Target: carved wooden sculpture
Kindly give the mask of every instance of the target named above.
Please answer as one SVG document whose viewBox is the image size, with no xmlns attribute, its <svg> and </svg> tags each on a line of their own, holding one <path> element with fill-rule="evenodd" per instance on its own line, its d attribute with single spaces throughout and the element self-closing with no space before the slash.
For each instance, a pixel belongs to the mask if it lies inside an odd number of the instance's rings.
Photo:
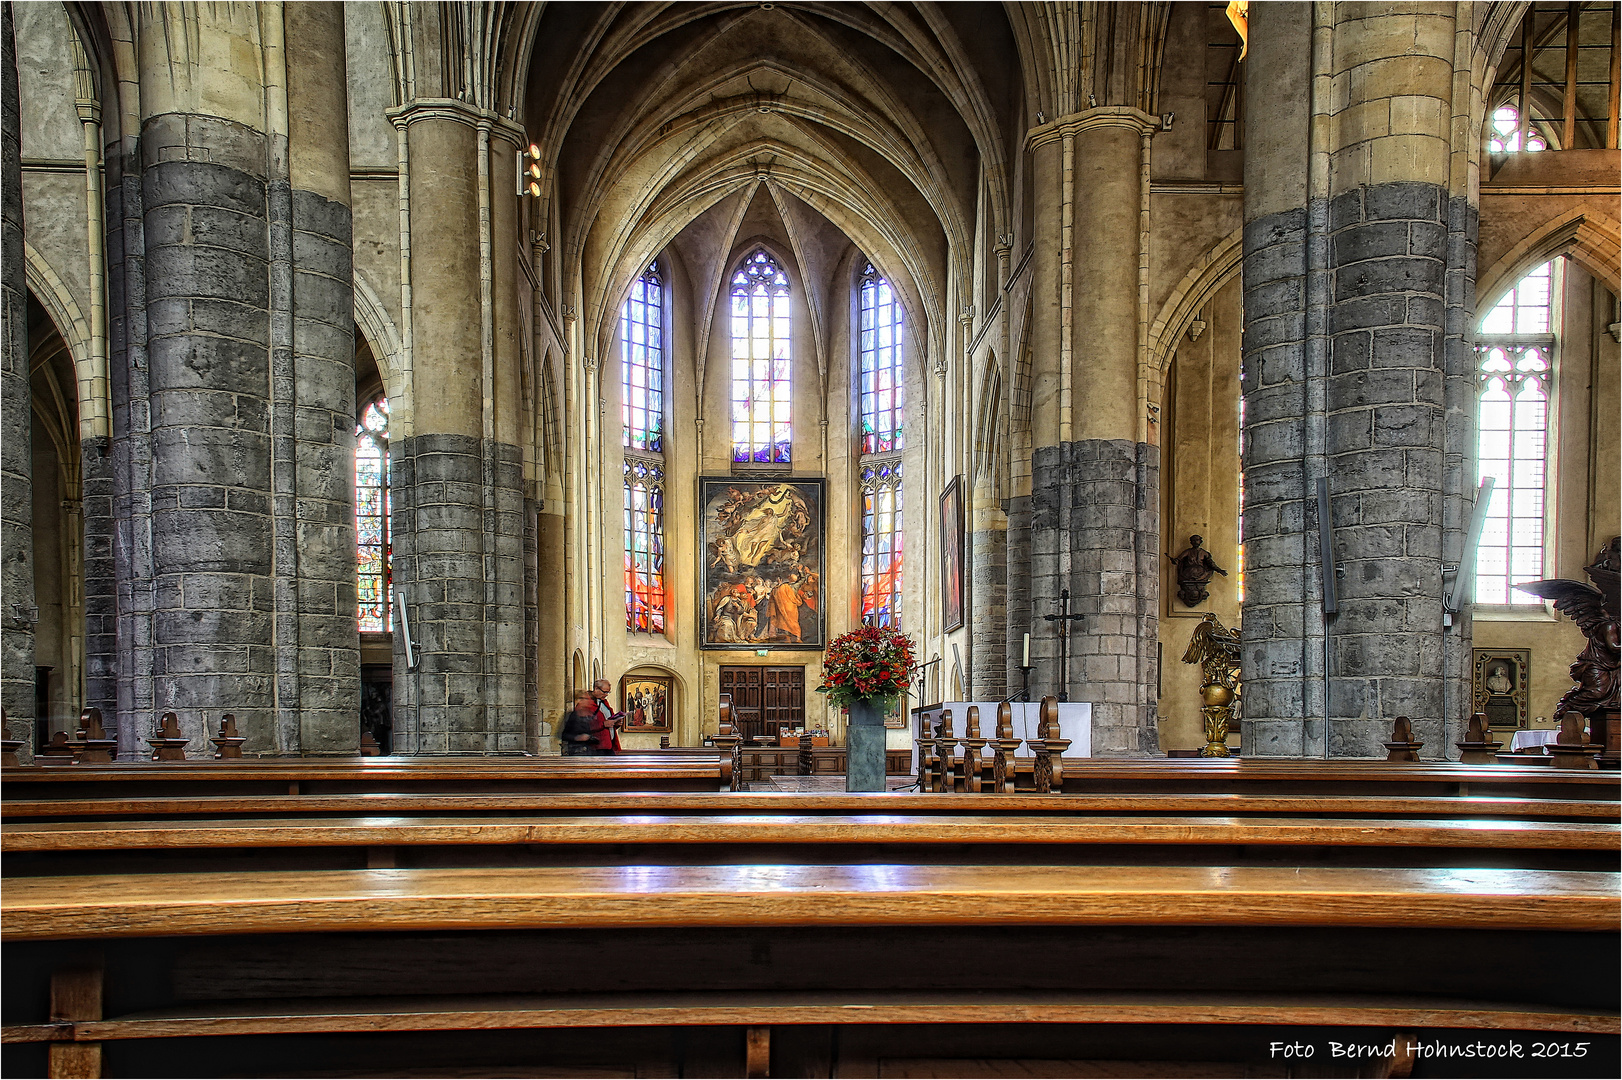
<svg viewBox="0 0 1622 1080">
<path fill-rule="evenodd" d="M 935 771 L 937 767 L 935 743 L 927 718 L 921 715 L 919 723 L 920 733 L 917 738 L 919 762 L 918 789 L 920 793 L 938 790 L 935 784 Z"/>
<path fill-rule="evenodd" d="M 241 747 L 246 740 L 238 731 L 234 714 L 227 713 L 222 716 L 219 735 L 209 740 L 216 748 L 215 758 L 220 759 L 242 759 Z M 376 756 L 381 753 L 381 749 L 370 731 L 365 731 L 361 741 L 361 752 L 363 756 Z M 371 741 L 371 753 L 367 754 L 367 740 Z"/>
<path fill-rule="evenodd" d="M 1057 697 L 1044 697 L 1039 707 L 1037 738 L 1028 740 L 1036 759 L 1033 767 L 1036 789 L 1040 793 L 1058 793 L 1063 791 L 1063 752 L 1072 742 L 1061 738 Z"/>
<path fill-rule="evenodd" d="M 1464 741 L 1456 743 L 1461 752 L 1461 764 L 1494 764 L 1497 760 L 1496 754 L 1503 744 L 1496 741 L 1491 741 L 1491 732 L 1485 713 L 1477 712 L 1470 719 Z"/>
<path fill-rule="evenodd" d="M 0 764 L 8 766 L 15 766 L 20 764 L 18 753 L 26 744 L 25 740 L 10 738 L 10 730 L 7 724 L 4 709 L 0 707 L 0 732 L 6 736 L 0 743 Z"/>
<path fill-rule="evenodd" d="M 1584 737 L 1583 720 L 1581 714 L 1569 714 L 1561 720 L 1560 731 L 1557 743 L 1547 745 L 1553 760 L 1553 766 L 1558 769 L 1581 770 L 1594 770 L 1598 768 L 1596 760 L 1602 748 L 1597 744 L 1587 742 Z"/>
<path fill-rule="evenodd" d="M 186 761 L 185 751 L 189 740 L 180 731 L 177 715 L 173 712 L 166 712 L 161 717 L 156 736 L 147 740 L 154 750 L 151 760 L 174 761 Z"/>
<path fill-rule="evenodd" d="M 1569 669 L 1575 685 L 1559 700 L 1553 718 L 1560 720 L 1574 712 L 1591 721 L 1591 743 L 1602 746 L 1602 760 L 1612 766 L 1622 760 L 1622 714 L 1619 710 L 1619 654 L 1622 650 L 1622 628 L 1619 624 L 1619 584 L 1622 580 L 1622 537 L 1613 537 L 1584 570 L 1594 585 L 1567 579 L 1546 579 L 1514 586 L 1517 590 L 1551 600 L 1558 611 L 1572 619 L 1586 636 L 1588 642 Z"/>
<path fill-rule="evenodd" d="M 955 740 L 953 736 L 951 710 L 942 710 L 935 729 L 935 740 L 937 756 L 936 783 L 934 791 L 950 793 L 956 791 L 956 780 L 953 769 Z"/>
<path fill-rule="evenodd" d="M 982 773 L 981 752 L 989 740 L 980 737 L 978 706 L 968 707 L 965 736 L 959 743 L 963 747 L 962 768 L 963 787 L 965 792 L 978 793 L 982 790 Z"/>
<path fill-rule="evenodd" d="M 75 764 L 107 764 L 112 762 L 117 746 L 117 741 L 106 737 L 100 710 L 96 707 L 90 707 L 82 711 L 75 739 L 72 743 Z"/>
<path fill-rule="evenodd" d="M 1389 750 L 1387 762 L 1420 762 L 1418 750 L 1424 745 L 1422 741 L 1414 741 L 1410 719 L 1405 716 L 1398 716 L 1395 721 L 1392 739 L 1384 744 Z"/>
<path fill-rule="evenodd" d="M 733 724 L 733 709 L 730 695 L 721 695 L 719 702 L 719 716 L 718 733 L 713 739 L 714 745 L 721 751 L 729 754 L 731 761 L 731 790 L 740 790 L 742 783 L 742 739 Z"/>
<path fill-rule="evenodd" d="M 1002 794 L 1013 794 L 1015 790 L 1015 756 L 1020 740 L 1013 738 L 1012 707 L 1008 702 L 999 703 L 996 724 L 996 737 L 993 743 L 994 751 L 992 792 Z"/>
<path fill-rule="evenodd" d="M 74 760 L 74 751 L 66 732 L 58 731 L 51 738 L 47 744 L 39 749 L 34 756 L 37 764 L 44 765 L 63 765 L 72 764 Z"/>
</svg>

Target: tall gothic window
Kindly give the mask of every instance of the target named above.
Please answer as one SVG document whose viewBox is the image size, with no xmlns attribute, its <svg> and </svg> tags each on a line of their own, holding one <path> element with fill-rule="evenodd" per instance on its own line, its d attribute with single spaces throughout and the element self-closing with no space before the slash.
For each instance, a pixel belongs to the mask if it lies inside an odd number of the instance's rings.
<svg viewBox="0 0 1622 1080">
<path fill-rule="evenodd" d="M 389 473 L 389 408 L 386 396 L 380 394 L 362 409 L 356 431 L 355 476 L 358 608 L 358 627 L 361 632 L 382 632 L 390 630 L 391 564 Z"/>
<path fill-rule="evenodd" d="M 900 627 L 903 561 L 902 492 L 902 462 L 892 459 L 864 464 L 861 468 L 862 555 L 861 568 L 861 617 L 864 624 Z"/>
<path fill-rule="evenodd" d="M 733 359 L 732 382 L 733 460 L 735 464 L 787 464 L 791 462 L 790 325 L 789 283 L 786 274 L 764 250 L 757 250 L 744 261 L 731 282 Z"/>
<path fill-rule="evenodd" d="M 901 355 L 903 327 L 900 311 L 890 285 L 869 262 L 863 273 L 860 292 L 860 409 L 862 429 L 862 454 L 894 452 L 901 450 L 904 400 Z"/>
<path fill-rule="evenodd" d="M 664 474 L 662 463 L 627 457 L 624 467 L 624 559 L 627 626 L 631 631 L 660 634 L 665 633 L 667 604 L 664 580 L 663 490 Z"/>
<path fill-rule="evenodd" d="M 662 279 L 654 262 L 635 281 L 621 313 L 623 445 L 625 449 L 623 523 L 626 624 L 629 631 L 660 634 L 666 629 L 667 598 L 664 580 L 663 481 L 664 344 Z"/>
<path fill-rule="evenodd" d="M 1475 600 L 1484 604 L 1535 604 L 1541 601 L 1512 589 L 1512 585 L 1544 577 L 1548 427 L 1554 342 L 1552 303 L 1560 276 L 1554 261 L 1531 270 L 1481 321 L 1476 348 L 1478 360 L 1478 477 L 1494 476 L 1495 484 L 1477 554 Z"/>
<path fill-rule="evenodd" d="M 861 619 L 867 625 L 900 626 L 903 567 L 902 464 L 897 456 L 903 447 L 904 369 L 902 358 L 903 321 L 891 284 L 868 262 L 864 267 L 859 286 L 857 402 L 860 419 L 860 499 L 862 547 L 861 566 Z"/>
<path fill-rule="evenodd" d="M 621 313 L 623 446 L 629 449 L 658 453 L 662 452 L 664 377 L 663 335 L 662 331 L 663 289 L 658 269 L 656 264 L 649 266 L 633 285 Z"/>
</svg>

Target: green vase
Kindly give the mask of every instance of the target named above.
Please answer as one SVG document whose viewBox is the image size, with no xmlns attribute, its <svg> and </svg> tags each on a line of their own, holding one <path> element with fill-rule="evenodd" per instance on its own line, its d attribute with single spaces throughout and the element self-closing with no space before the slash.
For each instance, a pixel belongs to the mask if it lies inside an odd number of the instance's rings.
<svg viewBox="0 0 1622 1080">
<path fill-rule="evenodd" d="M 885 760 L 886 735 L 883 702 L 879 700 L 858 700 L 849 704 L 846 735 L 847 753 L 847 792 L 882 792 L 887 790 Z"/>
</svg>

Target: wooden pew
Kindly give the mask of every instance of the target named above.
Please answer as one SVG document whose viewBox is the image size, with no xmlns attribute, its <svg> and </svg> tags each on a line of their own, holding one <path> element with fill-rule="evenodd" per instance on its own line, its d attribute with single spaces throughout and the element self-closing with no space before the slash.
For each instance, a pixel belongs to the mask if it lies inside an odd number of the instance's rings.
<svg viewBox="0 0 1622 1080">
<path fill-rule="evenodd" d="M 714 791 L 731 787 L 731 758 L 721 753 L 681 756 L 655 751 L 603 757 L 468 758 L 394 757 L 244 759 L 232 761 L 202 760 L 84 766 L 67 769 L 6 768 L 0 775 L 0 797 L 5 800 L 203 795 L 328 794 L 383 792 L 618 791 Z"/>
</svg>

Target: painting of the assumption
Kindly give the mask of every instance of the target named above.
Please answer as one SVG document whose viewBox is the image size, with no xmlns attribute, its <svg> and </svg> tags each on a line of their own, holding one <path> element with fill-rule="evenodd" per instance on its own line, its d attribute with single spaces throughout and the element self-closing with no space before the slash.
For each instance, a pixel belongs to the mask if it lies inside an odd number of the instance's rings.
<svg viewBox="0 0 1622 1080">
<path fill-rule="evenodd" d="M 703 574 L 702 645 L 707 648 L 822 648 L 825 624 L 821 591 L 823 572 L 824 501 L 822 480 L 754 481 L 726 478 L 701 479 Z"/>
</svg>

